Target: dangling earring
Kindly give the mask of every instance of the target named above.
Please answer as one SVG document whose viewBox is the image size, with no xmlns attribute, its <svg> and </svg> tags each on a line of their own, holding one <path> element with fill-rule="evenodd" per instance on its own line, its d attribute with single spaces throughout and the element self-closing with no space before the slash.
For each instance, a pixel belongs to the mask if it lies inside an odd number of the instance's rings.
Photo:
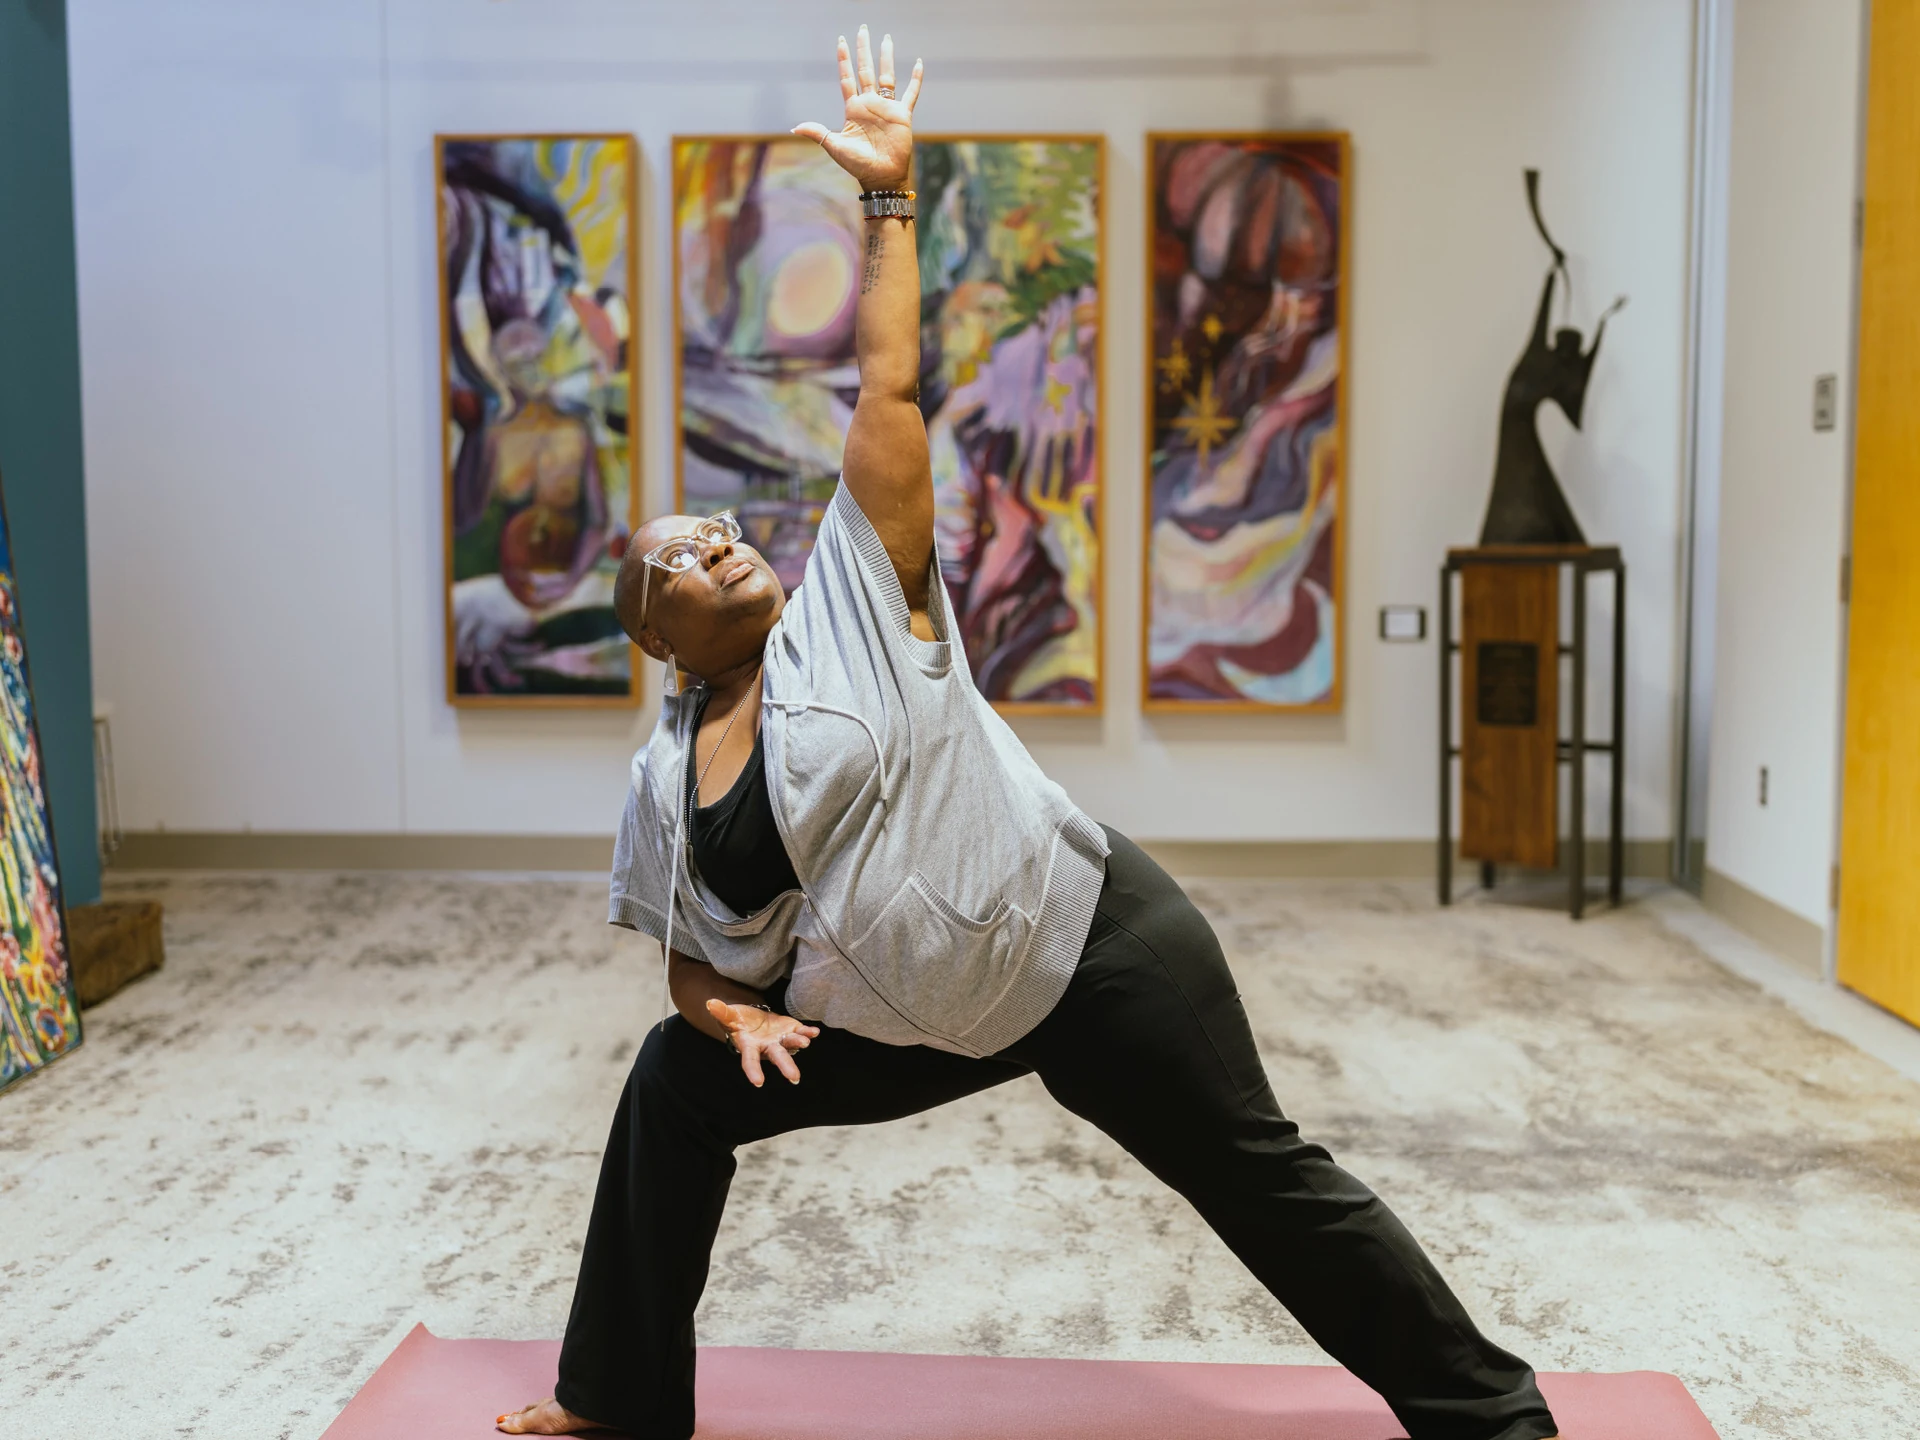
<svg viewBox="0 0 1920 1440">
<path fill-rule="evenodd" d="M 666 659 L 663 686 L 663 694 L 670 698 L 677 698 L 682 692 L 681 671 L 676 658 L 671 651 Z"/>
</svg>

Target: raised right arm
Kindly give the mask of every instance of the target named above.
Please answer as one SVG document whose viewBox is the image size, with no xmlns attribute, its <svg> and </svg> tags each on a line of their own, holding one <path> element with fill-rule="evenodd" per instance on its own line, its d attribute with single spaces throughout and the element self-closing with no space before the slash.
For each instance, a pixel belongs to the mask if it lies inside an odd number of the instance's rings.
<svg viewBox="0 0 1920 1440">
<path fill-rule="evenodd" d="M 1530 344 L 1531 348 L 1542 350 L 1550 348 L 1549 333 L 1552 299 L 1558 273 L 1557 269 L 1548 269 L 1536 315 L 1536 321 Z"/>
<path fill-rule="evenodd" d="M 912 218 L 887 217 L 864 220 L 863 257 L 856 316 L 856 339 L 860 389 L 845 448 L 842 479 L 885 546 L 907 599 L 914 631 L 928 640 L 934 637 L 927 615 L 933 547 L 934 498 L 926 432 L 918 401 L 920 354 L 920 289 L 915 228 Z M 867 28 L 858 31 L 857 62 L 842 37 L 837 53 L 846 122 L 838 132 L 813 122 L 795 127 L 795 133 L 814 139 L 867 191 L 904 190 L 911 180 L 912 142 L 911 114 L 919 93 L 923 68 L 917 61 L 904 92 L 892 99 L 895 77 L 891 36 L 882 38 L 877 69 Z"/>
</svg>

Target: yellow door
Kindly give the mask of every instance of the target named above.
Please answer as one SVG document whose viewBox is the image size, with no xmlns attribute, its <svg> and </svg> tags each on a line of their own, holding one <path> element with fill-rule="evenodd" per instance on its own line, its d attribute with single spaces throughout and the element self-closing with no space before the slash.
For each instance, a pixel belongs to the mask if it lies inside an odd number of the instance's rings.
<svg viewBox="0 0 1920 1440">
<path fill-rule="evenodd" d="M 1871 17 L 1854 490 L 1837 955 L 1841 983 L 1920 1025 L 1920 82 L 1920 4 L 1915 0 L 1874 0 Z"/>
</svg>

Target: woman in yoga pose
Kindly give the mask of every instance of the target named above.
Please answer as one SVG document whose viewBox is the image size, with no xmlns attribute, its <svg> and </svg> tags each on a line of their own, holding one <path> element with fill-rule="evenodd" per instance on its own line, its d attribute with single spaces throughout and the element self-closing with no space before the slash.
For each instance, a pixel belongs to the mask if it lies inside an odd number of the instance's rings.
<svg viewBox="0 0 1920 1440">
<path fill-rule="evenodd" d="M 1276 1105 L 1217 938 L 1175 883 L 1126 838 L 1093 823 L 1043 774 L 972 683 L 934 556 L 934 497 L 919 392 L 920 298 L 910 167 L 919 64 L 896 96 L 891 40 L 874 56 L 864 26 L 855 53 L 838 46 L 845 127 L 799 126 L 861 185 L 866 244 L 856 315 L 860 387 L 841 477 L 801 584 L 790 598 L 730 516 L 655 518 L 630 541 L 615 601 L 626 632 L 669 670 L 669 694 L 649 743 L 635 759 L 612 881 L 611 919 L 661 939 L 675 1014 L 648 1034 L 618 1106 L 594 1204 L 553 1397 L 497 1421 L 506 1433 L 563 1434 L 606 1425 L 648 1440 L 685 1440 L 694 1432 L 694 1318 L 739 1146 L 793 1129 L 898 1119 L 1029 1073 L 1180 1193 L 1330 1354 L 1384 1396 L 1414 1440 L 1540 1440 L 1556 1430 L 1527 1365 L 1483 1337 L 1416 1242 L 1380 1199 L 1302 1136 Z"/>
</svg>

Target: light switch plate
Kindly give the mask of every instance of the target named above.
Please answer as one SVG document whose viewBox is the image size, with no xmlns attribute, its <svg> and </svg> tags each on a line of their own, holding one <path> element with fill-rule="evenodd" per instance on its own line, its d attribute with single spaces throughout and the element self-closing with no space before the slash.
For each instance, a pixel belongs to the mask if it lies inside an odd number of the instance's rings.
<svg viewBox="0 0 1920 1440">
<path fill-rule="evenodd" d="M 1415 643 L 1424 641 L 1427 635 L 1427 612 L 1424 606 L 1389 605 L 1379 608 L 1379 638 L 1390 643 Z"/>
<path fill-rule="evenodd" d="M 1825 374 L 1816 377 L 1814 383 L 1813 412 L 1813 429 L 1818 432 L 1832 431 L 1836 428 L 1838 402 L 1836 374 Z"/>
</svg>

